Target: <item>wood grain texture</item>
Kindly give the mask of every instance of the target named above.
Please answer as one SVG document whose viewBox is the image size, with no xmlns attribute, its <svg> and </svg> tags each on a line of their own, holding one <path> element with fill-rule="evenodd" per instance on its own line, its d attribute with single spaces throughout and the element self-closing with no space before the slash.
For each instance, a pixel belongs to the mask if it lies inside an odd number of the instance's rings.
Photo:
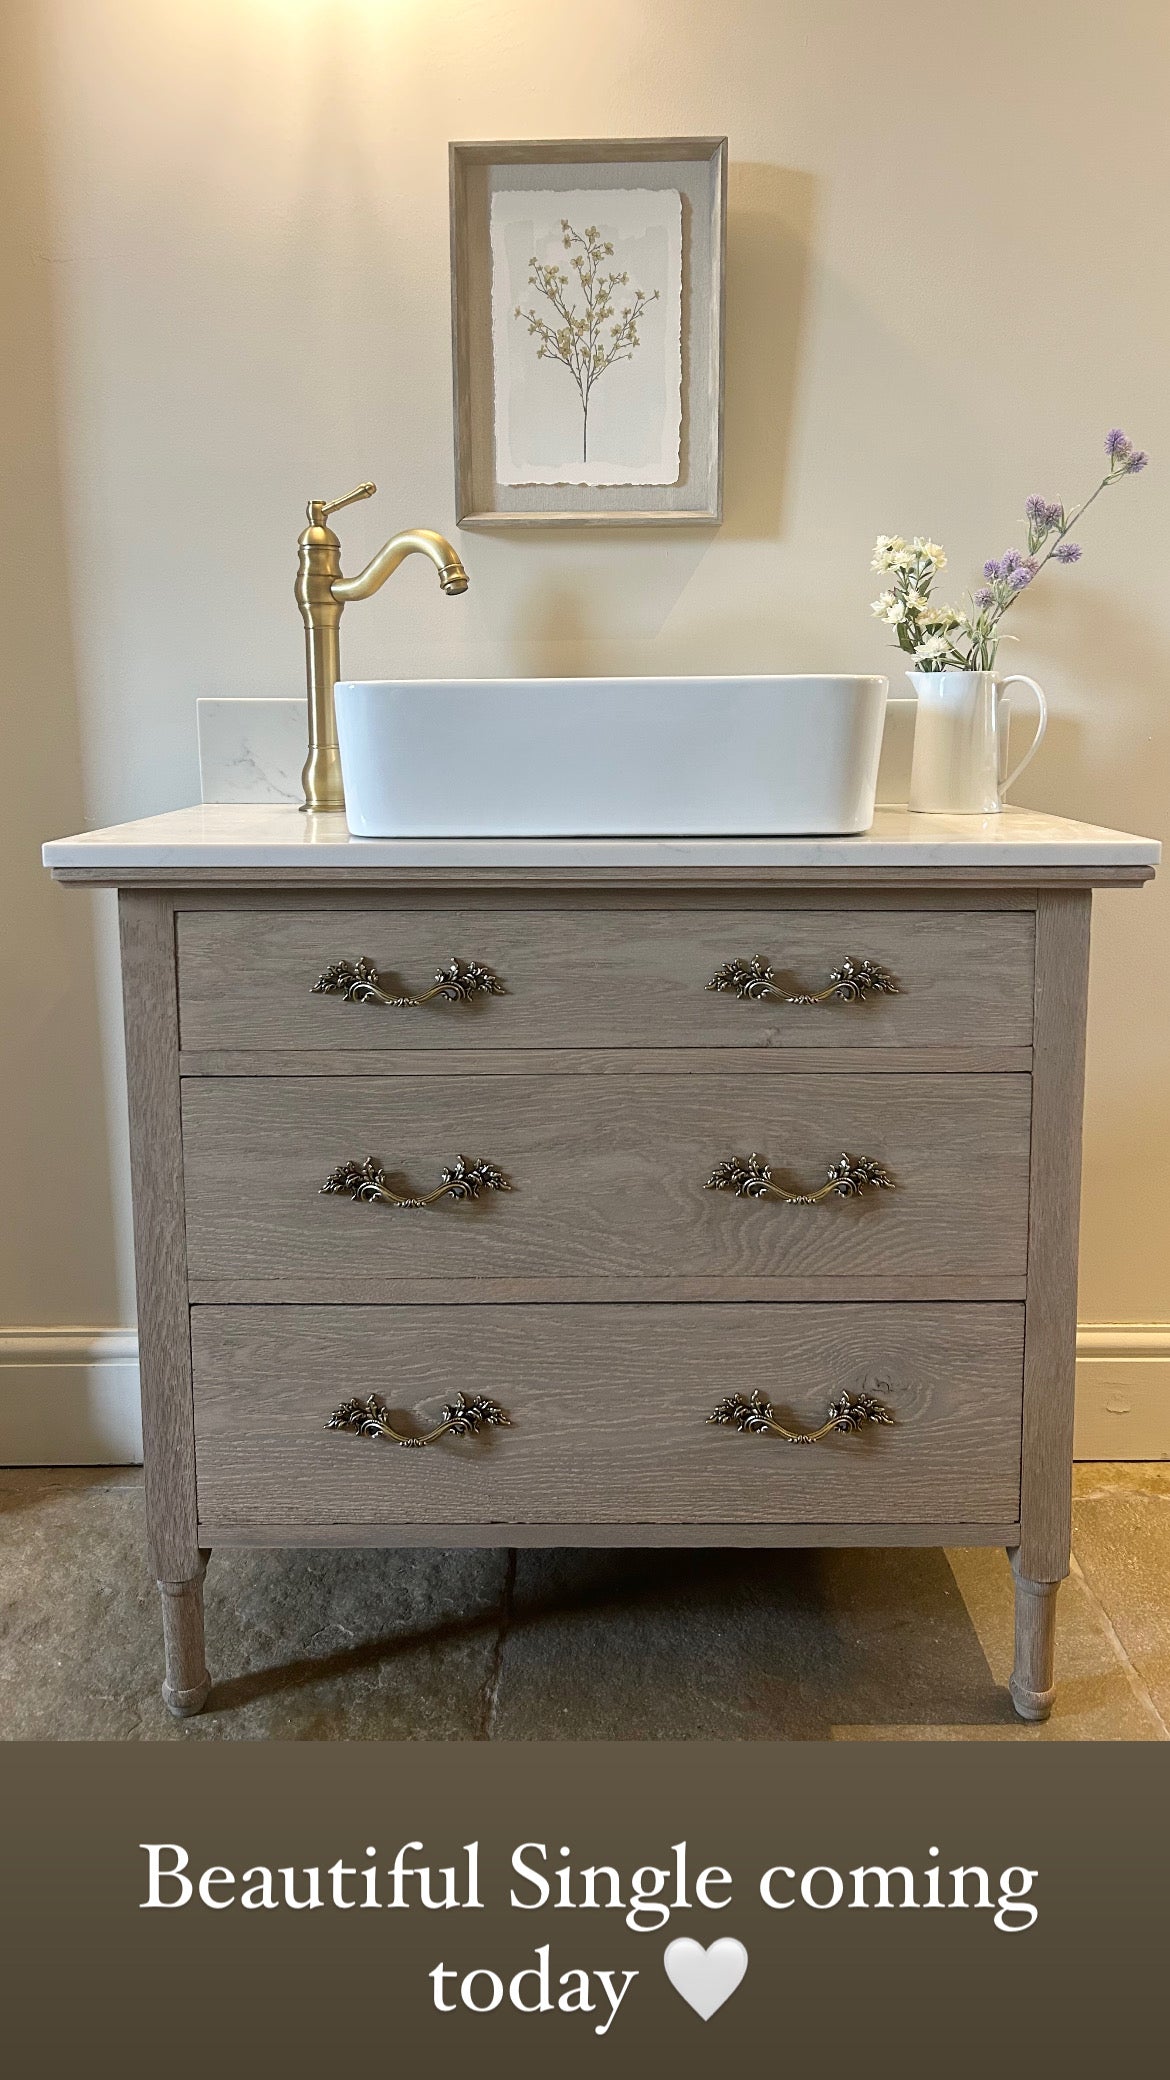
<svg viewBox="0 0 1170 2080">
<path fill-rule="evenodd" d="M 600 163 L 624 164 L 633 156 L 648 163 L 665 163 L 686 159 L 707 159 L 728 141 L 718 136 L 637 137 L 631 138 L 492 140 L 456 141 L 448 149 L 468 165 L 489 165 L 503 162 L 521 165 L 540 165 L 556 158 L 572 164 L 586 156 Z"/>
<path fill-rule="evenodd" d="M 565 872 L 549 872 L 545 885 L 530 876 L 521 886 L 501 885 L 498 871 L 390 870 L 378 878 L 379 902 L 395 913 L 409 909 L 437 916 L 512 909 L 530 914 L 567 910 L 646 911 L 667 902 L 674 914 L 735 909 L 740 915 L 775 911 L 779 894 L 784 908 L 826 912 L 888 910 L 1035 910 L 1035 890 L 998 879 L 975 892 L 924 883 L 920 874 L 910 874 L 906 887 L 870 885 L 854 875 L 841 884 L 785 887 L 778 892 L 771 881 L 738 869 L 729 882 L 712 875 L 674 874 L 667 887 L 659 888 L 638 869 L 612 873 L 600 895 L 586 870 L 574 880 Z M 352 913 L 371 908 L 361 873 L 343 881 L 329 869 L 328 877 L 318 872 L 315 886 L 281 887 L 279 907 L 282 911 Z M 188 885 L 178 906 L 183 910 L 217 911 L 274 910 L 273 892 L 249 872 L 246 884 L 238 880 L 228 896 L 215 884 Z"/>
<path fill-rule="evenodd" d="M 1022 1301 L 1027 1293 L 1024 1275 L 984 1277 L 954 1273 L 931 1279 L 918 1273 L 897 1278 L 851 1276 L 844 1295 L 840 1278 L 795 1277 L 705 1278 L 603 1276 L 550 1278 L 395 1278 L 393 1288 L 394 1302 L 456 1306 L 487 1302 L 603 1304 L 608 1301 L 696 1302 L 701 1301 L 836 1301 L 844 1298 L 873 1301 Z M 282 1304 L 307 1298 L 304 1282 L 284 1279 L 191 1279 L 187 1283 L 192 1304 Z M 312 1297 L 353 1306 L 378 1305 L 388 1297 L 386 1275 L 358 1277 L 330 1272 L 326 1290 Z"/>
<path fill-rule="evenodd" d="M 1026 1721 L 1044 1721 L 1050 1716 L 1055 1700 L 1054 1670 L 1056 1613 L 1059 1582 L 1031 1580 L 1021 1572 L 1019 1547 L 1010 1554 L 1015 1584 L 1015 1657 L 1009 1688 L 1015 1710 Z"/>
<path fill-rule="evenodd" d="M 611 1521 L 770 1522 L 1013 1521 L 1018 1510 L 1023 1317 L 1017 1307 L 608 1307 L 583 1309 L 480 1308 L 455 1317 L 446 1309 L 199 1308 L 192 1311 L 200 1517 L 208 1525 L 363 1523 Z M 456 1389 L 486 1393 L 508 1410 L 513 1426 L 412 1451 L 324 1428 L 330 1412 L 354 1392 L 378 1391 L 403 1420 L 429 1426 Z M 895 1423 L 806 1448 L 713 1426 L 705 1420 L 723 1392 L 757 1387 L 764 1378 L 770 1398 L 794 1424 L 815 1427 L 841 1391 L 872 1390 L 892 1412 Z"/>
<path fill-rule="evenodd" d="M 630 1069 L 665 1077 L 703 1073 L 718 1074 L 733 1066 L 737 1075 L 765 1075 L 813 1070 L 820 1074 L 854 1075 L 867 1057 L 856 1048 L 738 1048 L 729 1063 L 727 1049 L 638 1049 L 635 1064 L 629 1048 L 475 1050 L 473 1064 L 476 1075 L 557 1074 L 569 1073 L 601 1077 L 630 1073 Z M 394 1048 L 263 1052 L 244 1049 L 181 1051 L 181 1075 L 368 1077 L 450 1075 L 450 1051 Z M 954 1073 L 965 1074 L 1030 1073 L 1032 1061 L 1031 1047 L 891 1047 L 869 1052 L 870 1063 L 886 1074 Z"/>
<path fill-rule="evenodd" d="M 1020 1276 L 1026 1264 L 1029 1080 L 1025 1077 L 735 1077 L 585 1079 L 577 1077 L 356 1080 L 198 1079 L 182 1085 L 189 1269 L 193 1278 L 288 1279 L 303 1298 L 332 1299 L 335 1278 L 429 1278 L 616 1277 L 631 1276 L 840 1278 L 897 1277 Z M 415 1193 L 436 1187 L 443 1167 L 460 1153 L 497 1164 L 515 1189 L 420 1211 L 356 1203 L 319 1189 L 338 1164 L 369 1155 Z M 741 1200 L 703 1186 L 721 1160 L 759 1150 L 792 1190 L 816 1189 L 842 1150 L 886 1165 L 897 1188 L 805 1207 Z"/>
<path fill-rule="evenodd" d="M 52 877 L 63 884 L 194 891 L 274 889 L 284 892 L 387 891 L 397 895 L 406 889 L 465 890 L 472 879 L 477 887 L 513 891 L 546 890 L 628 892 L 632 885 L 665 893 L 741 890 L 748 885 L 777 891 L 814 891 L 831 900 L 855 890 L 860 896 L 894 888 L 914 900 L 917 892 L 968 891 L 979 895 L 978 908 L 996 905 L 1006 888 L 1025 890 L 1140 885 L 1153 879 L 1156 868 L 1147 864 L 1086 864 L 1066 866 L 886 867 L 860 862 L 855 866 L 754 868 L 730 867 L 643 868 L 613 867 L 469 868 L 294 865 L 290 866 L 52 866 Z"/>
<path fill-rule="evenodd" d="M 709 912 L 681 919 L 669 909 L 613 912 L 603 908 L 590 911 L 430 913 L 384 909 L 356 913 L 182 912 L 177 927 L 183 1048 L 438 1051 L 442 1053 L 559 1048 L 883 1050 L 888 1047 L 1030 1046 L 1034 995 L 1034 927 L 1031 913 Z M 313 994 L 312 985 L 334 961 L 366 956 L 394 994 L 421 995 L 450 956 L 486 963 L 504 982 L 509 994 L 400 1010 Z M 705 986 L 724 962 L 763 953 L 790 993 L 820 991 L 846 956 L 876 960 L 898 980 L 902 994 L 812 1007 L 743 1000 Z"/>
<path fill-rule="evenodd" d="M 553 1523 L 542 1524 L 432 1523 L 405 1523 L 305 1525 L 257 1524 L 224 1526 L 209 1524 L 199 1527 L 216 1545 L 245 1548 L 550 1548 L 554 1547 L 617 1548 L 996 1547 L 1012 1545 L 1018 1537 L 1018 1524 L 925 1523 L 909 1524 L 869 1523 L 741 1524 Z"/>
<path fill-rule="evenodd" d="M 123 892 L 119 906 L 127 1075 L 148 1541 L 157 1577 L 181 1583 L 201 1572 L 196 1520 L 189 1329 L 186 1288 L 183 1173 L 178 1066 L 178 1015 L 172 906 L 164 894 Z"/>
<path fill-rule="evenodd" d="M 177 1718 L 193 1716 L 203 1709 L 211 1686 L 205 1656 L 203 1569 L 195 1578 L 182 1582 L 159 1581 L 165 1653 L 165 1675 L 161 1693 L 167 1708 Z"/>
<path fill-rule="evenodd" d="M 1043 896 L 1037 909 L 1036 994 L 1029 1202 L 1029 1253 L 1020 1570 L 1024 1577 L 1051 1583 L 1067 1574 L 1070 1547 L 1081 1147 L 1091 899 L 1082 894 Z"/>
</svg>

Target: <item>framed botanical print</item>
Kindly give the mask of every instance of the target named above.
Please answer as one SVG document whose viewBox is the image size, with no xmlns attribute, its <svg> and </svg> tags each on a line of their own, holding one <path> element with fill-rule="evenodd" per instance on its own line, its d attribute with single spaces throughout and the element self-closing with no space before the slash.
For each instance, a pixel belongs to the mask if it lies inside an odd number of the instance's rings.
<svg viewBox="0 0 1170 2080">
<path fill-rule="evenodd" d="M 723 362 L 727 140 L 698 138 L 452 144 L 450 148 L 453 355 L 457 518 L 466 527 L 718 524 L 721 518 Z"/>
</svg>

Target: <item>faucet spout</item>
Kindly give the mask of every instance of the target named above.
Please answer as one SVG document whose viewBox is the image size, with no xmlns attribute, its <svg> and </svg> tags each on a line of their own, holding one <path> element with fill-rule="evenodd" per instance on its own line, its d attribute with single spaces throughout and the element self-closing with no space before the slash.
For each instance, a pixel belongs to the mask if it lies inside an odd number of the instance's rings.
<svg viewBox="0 0 1170 2080">
<path fill-rule="evenodd" d="M 467 591 L 469 581 L 459 556 L 446 538 L 428 529 L 412 529 L 400 532 L 385 543 L 360 573 L 351 578 L 335 578 L 330 586 L 334 599 L 343 604 L 373 596 L 408 556 L 415 553 L 426 555 L 436 567 L 443 592 L 450 596 Z"/>
</svg>

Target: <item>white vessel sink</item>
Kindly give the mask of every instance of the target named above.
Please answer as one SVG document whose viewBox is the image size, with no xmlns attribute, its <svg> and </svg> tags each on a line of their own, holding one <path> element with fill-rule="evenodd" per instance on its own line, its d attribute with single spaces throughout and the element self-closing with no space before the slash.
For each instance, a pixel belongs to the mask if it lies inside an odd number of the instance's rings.
<svg viewBox="0 0 1170 2080">
<path fill-rule="evenodd" d="M 358 838 L 801 835 L 861 833 L 872 821 L 888 681 L 881 676 L 753 676 L 749 677 L 338 682 L 336 708 L 349 829 Z"/>
</svg>

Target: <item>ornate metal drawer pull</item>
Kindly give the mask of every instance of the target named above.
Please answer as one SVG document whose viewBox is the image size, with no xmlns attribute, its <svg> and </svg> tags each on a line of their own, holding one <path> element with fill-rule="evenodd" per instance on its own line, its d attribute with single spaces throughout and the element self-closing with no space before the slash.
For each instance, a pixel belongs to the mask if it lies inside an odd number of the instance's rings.
<svg viewBox="0 0 1170 2080">
<path fill-rule="evenodd" d="M 828 986 L 819 992 L 790 994 L 761 954 L 749 961 L 733 960 L 724 963 L 706 985 L 708 989 L 722 992 L 734 991 L 738 998 L 756 1001 L 775 997 L 786 1004 L 810 1006 L 835 1001 L 845 1003 L 866 1002 L 871 995 L 903 993 L 893 977 L 876 962 L 846 957 L 837 970 L 832 971 Z"/>
<path fill-rule="evenodd" d="M 433 1000 L 465 1003 L 480 995 L 507 994 L 505 986 L 492 970 L 476 962 L 462 962 L 452 956 L 446 968 L 436 974 L 434 986 L 419 997 L 391 995 L 383 986 L 383 979 L 374 965 L 363 956 L 354 961 L 341 960 L 328 967 L 312 986 L 312 993 L 337 994 L 348 1002 L 372 1003 L 392 1008 L 418 1008 Z"/>
<path fill-rule="evenodd" d="M 435 1428 L 422 1434 L 401 1431 L 395 1428 L 384 1404 L 373 1393 L 364 1401 L 353 1399 L 344 1403 L 331 1414 L 325 1427 L 330 1430 L 343 1430 L 363 1437 L 388 1439 L 404 1448 L 420 1448 L 430 1445 L 445 1435 L 460 1436 L 477 1435 L 481 1427 L 511 1427 L 511 1419 L 499 1405 L 484 1395 L 468 1400 L 459 1392 L 453 1402 L 444 1407 L 441 1420 Z"/>
<path fill-rule="evenodd" d="M 339 1165 L 320 1188 L 322 1194 L 342 1194 L 357 1202 L 387 1204 L 401 1208 L 422 1209 L 433 1205 L 445 1198 L 456 1200 L 478 1199 L 482 1191 L 511 1191 L 512 1184 L 495 1165 L 482 1158 L 471 1164 L 460 1154 L 452 1165 L 442 1171 L 440 1185 L 430 1194 L 423 1196 L 398 1193 L 388 1184 L 385 1171 L 369 1156 L 363 1162 L 351 1161 Z"/>
<path fill-rule="evenodd" d="M 846 1153 L 828 1170 L 826 1184 L 814 1192 L 792 1193 L 775 1183 L 769 1166 L 759 1154 L 753 1153 L 747 1158 L 735 1156 L 720 1164 L 708 1178 L 705 1189 L 733 1192 L 736 1197 L 753 1199 L 774 1198 L 791 1205 L 814 1205 L 832 1197 L 856 1198 L 870 1187 L 895 1190 L 894 1182 L 886 1170 L 868 1158 L 851 1156 Z"/>
<path fill-rule="evenodd" d="M 711 1424 L 732 1425 L 741 1432 L 777 1436 L 787 1442 L 799 1444 L 817 1444 L 836 1432 L 848 1434 L 858 1431 L 868 1423 L 891 1425 L 895 1420 L 881 1402 L 866 1391 L 852 1397 L 845 1391 L 830 1405 L 826 1421 L 819 1428 L 808 1431 L 793 1430 L 778 1421 L 772 1403 L 758 1389 L 749 1398 L 733 1393 L 719 1403 L 707 1420 Z"/>
</svg>

